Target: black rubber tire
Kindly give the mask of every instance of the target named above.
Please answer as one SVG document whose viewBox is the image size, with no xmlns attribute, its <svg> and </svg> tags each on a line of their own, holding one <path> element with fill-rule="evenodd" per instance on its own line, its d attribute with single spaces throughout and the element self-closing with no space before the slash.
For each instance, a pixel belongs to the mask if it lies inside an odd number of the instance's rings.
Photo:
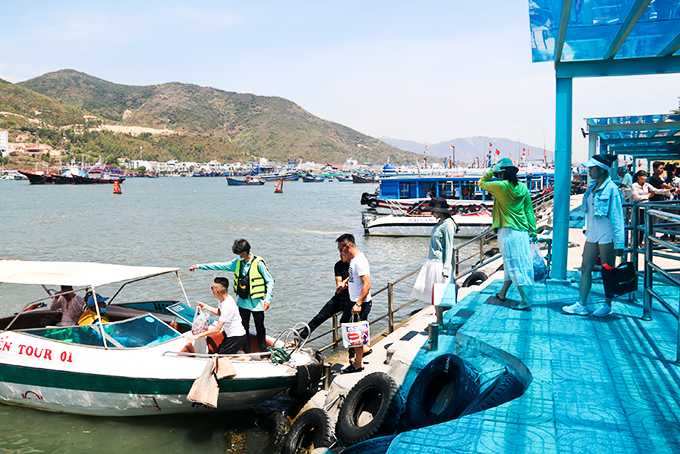
<svg viewBox="0 0 680 454">
<path fill-rule="evenodd" d="M 275 449 L 275 452 L 280 452 L 283 447 L 287 433 L 291 430 L 291 421 L 283 413 L 276 411 L 268 415 L 262 423 L 260 427 L 269 435 L 270 442 L 270 446 Z"/>
<path fill-rule="evenodd" d="M 345 447 L 376 437 L 394 434 L 403 410 L 403 400 L 398 391 L 399 387 L 392 377 L 382 372 L 374 372 L 363 378 L 350 390 L 341 406 L 336 427 L 336 435 Z M 366 424 L 360 425 L 362 416 L 366 413 L 372 414 L 372 420 Z"/>
<path fill-rule="evenodd" d="M 465 414 L 469 414 L 489 409 L 500 405 L 523 395 L 525 388 L 518 378 L 506 370 L 488 387 L 484 390 L 474 402 L 466 409 Z"/>
<path fill-rule="evenodd" d="M 330 447 L 333 442 L 333 437 L 330 417 L 328 413 L 322 409 L 318 408 L 313 408 L 304 412 L 296 418 L 285 438 L 282 454 L 297 454 L 303 452 L 311 451 L 311 448 Z"/>
<path fill-rule="evenodd" d="M 488 279 L 488 276 L 484 272 L 478 271 L 473 273 L 467 277 L 463 283 L 462 287 L 469 287 L 473 285 L 479 285 Z"/>
<path fill-rule="evenodd" d="M 390 435 L 371 439 L 358 443 L 350 447 L 344 449 L 339 453 L 344 454 L 385 454 L 396 435 Z"/>
<path fill-rule="evenodd" d="M 472 366 L 454 354 L 444 354 L 431 361 L 419 374 L 410 389 L 403 418 L 399 428 L 399 432 L 415 429 L 436 424 L 457 418 L 475 399 L 479 393 L 478 375 Z"/>
<path fill-rule="evenodd" d="M 361 197 L 360 204 L 363 205 L 367 205 L 369 200 L 371 196 L 371 194 L 364 192 Z"/>
<path fill-rule="evenodd" d="M 373 198 L 368 200 L 367 205 L 372 208 L 376 208 L 377 207 L 379 203 L 377 199 Z"/>
</svg>

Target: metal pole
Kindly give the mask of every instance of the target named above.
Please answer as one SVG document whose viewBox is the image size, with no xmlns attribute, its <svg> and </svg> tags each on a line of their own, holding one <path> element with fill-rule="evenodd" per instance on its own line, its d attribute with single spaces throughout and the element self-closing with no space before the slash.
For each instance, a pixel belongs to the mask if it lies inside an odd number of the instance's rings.
<svg viewBox="0 0 680 454">
<path fill-rule="evenodd" d="M 332 324 L 333 326 L 333 342 L 334 350 L 338 348 L 339 341 L 338 336 L 338 319 L 337 314 L 333 314 L 333 320 Z"/>
<path fill-rule="evenodd" d="M 459 249 L 456 249 L 454 256 L 454 266 L 456 278 L 459 274 Z"/>
<path fill-rule="evenodd" d="M 394 306 L 393 295 L 393 288 L 394 284 L 390 281 L 388 284 L 388 332 L 391 333 L 394 331 L 394 314 L 393 310 Z"/>
<path fill-rule="evenodd" d="M 643 315 L 642 320 L 652 320 L 652 297 L 650 291 L 652 290 L 653 276 L 653 270 L 649 263 L 652 263 L 653 251 L 652 244 L 649 238 L 653 236 L 653 227 L 651 222 L 652 218 L 649 214 L 649 210 L 645 209 L 645 236 L 644 240 L 645 248 L 645 260 L 644 283 Z"/>
<path fill-rule="evenodd" d="M 480 264 L 483 263 L 484 259 L 484 248 L 485 238 L 483 235 L 480 239 Z"/>
<path fill-rule="evenodd" d="M 555 142 L 555 173 L 554 196 L 553 245 L 553 276 L 558 279 L 566 279 L 569 230 L 569 211 L 571 176 L 571 159 L 572 143 L 571 139 L 572 129 L 572 78 L 556 78 L 556 119 Z"/>
</svg>

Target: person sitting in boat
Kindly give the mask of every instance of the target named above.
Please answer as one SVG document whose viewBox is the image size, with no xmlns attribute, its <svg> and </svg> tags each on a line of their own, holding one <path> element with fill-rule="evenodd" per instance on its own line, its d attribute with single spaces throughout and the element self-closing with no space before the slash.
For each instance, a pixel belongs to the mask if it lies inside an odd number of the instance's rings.
<svg viewBox="0 0 680 454">
<path fill-rule="evenodd" d="M 88 308 L 80 317 L 78 321 L 78 325 L 88 325 L 100 322 L 100 320 L 95 303 L 99 309 L 99 314 L 101 314 L 101 323 L 109 323 L 109 317 L 105 314 L 106 308 L 105 302 L 109 299 L 98 294 L 94 294 L 88 298 L 87 302 Z"/>
<path fill-rule="evenodd" d="M 200 338 L 210 336 L 221 332 L 225 335 L 217 350 L 217 354 L 236 354 L 242 348 L 246 341 L 246 332 L 243 326 L 241 317 L 236 302 L 231 295 L 228 294 L 229 280 L 224 277 L 216 277 L 212 286 L 212 292 L 219 302 L 217 308 L 197 301 L 198 308 L 201 310 L 206 310 L 218 316 L 218 321 L 205 332 L 194 335 L 186 336 L 190 340 L 195 340 Z"/>
<path fill-rule="evenodd" d="M 61 311 L 62 313 L 61 321 L 57 323 L 57 326 L 75 326 L 81 315 L 86 311 L 87 307 L 85 300 L 80 296 L 76 295 L 73 291 L 72 286 L 67 286 L 63 285 L 58 295 L 53 298 L 50 306 L 50 310 L 55 311 Z"/>
</svg>

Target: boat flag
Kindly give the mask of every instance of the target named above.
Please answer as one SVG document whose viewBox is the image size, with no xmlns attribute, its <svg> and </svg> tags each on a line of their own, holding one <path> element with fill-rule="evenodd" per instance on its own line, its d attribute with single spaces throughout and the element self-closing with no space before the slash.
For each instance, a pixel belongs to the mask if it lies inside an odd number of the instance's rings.
<svg viewBox="0 0 680 454">
<path fill-rule="evenodd" d="M 497 149 L 495 150 L 496 154 L 496 155 L 500 155 L 500 151 Z"/>
</svg>

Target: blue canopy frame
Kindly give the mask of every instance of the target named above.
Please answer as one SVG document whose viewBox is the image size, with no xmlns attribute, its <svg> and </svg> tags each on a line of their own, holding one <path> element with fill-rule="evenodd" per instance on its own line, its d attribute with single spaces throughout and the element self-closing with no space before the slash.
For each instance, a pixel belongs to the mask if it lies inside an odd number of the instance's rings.
<svg viewBox="0 0 680 454">
<path fill-rule="evenodd" d="M 568 220 L 570 191 L 573 78 L 582 77 L 618 76 L 680 73 L 680 2 L 676 0 L 529 0 L 532 58 L 534 62 L 553 61 L 556 73 L 555 187 L 553 270 L 553 277 L 560 279 L 566 279 L 569 224 Z M 588 123 L 590 155 L 594 154 L 599 138 L 601 147 L 616 152 L 628 148 L 625 154 L 657 158 L 679 153 L 671 139 L 665 141 L 665 146 L 660 146 L 658 138 L 642 136 L 640 142 L 624 141 L 630 137 L 604 137 L 600 134 L 636 132 L 655 130 L 650 126 L 661 121 L 642 122 L 638 124 L 605 121 L 603 125 L 598 122 Z M 676 123 L 676 118 L 662 120 Z M 657 128 L 655 134 L 661 137 Z M 617 126 L 623 128 L 615 131 Z"/>
</svg>

